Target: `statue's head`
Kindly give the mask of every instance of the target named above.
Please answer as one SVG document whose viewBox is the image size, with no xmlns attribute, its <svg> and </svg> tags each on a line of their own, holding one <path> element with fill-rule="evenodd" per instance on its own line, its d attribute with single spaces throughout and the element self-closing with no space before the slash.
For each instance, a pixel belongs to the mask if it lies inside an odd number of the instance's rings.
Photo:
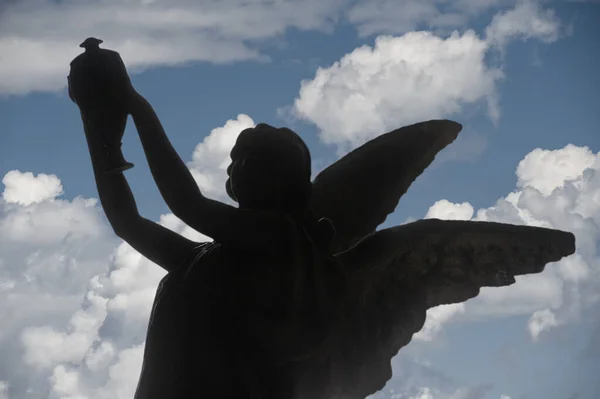
<svg viewBox="0 0 600 399">
<path fill-rule="evenodd" d="M 311 184 L 311 162 L 309 150 L 301 138 L 294 132 L 286 128 L 275 128 L 266 124 L 260 124 L 255 127 L 246 129 L 241 132 L 231 152 L 232 162 L 227 170 L 229 178 L 226 184 L 227 194 L 243 208 L 271 210 L 279 210 L 290 213 L 300 212 L 306 209 L 310 200 Z"/>
</svg>

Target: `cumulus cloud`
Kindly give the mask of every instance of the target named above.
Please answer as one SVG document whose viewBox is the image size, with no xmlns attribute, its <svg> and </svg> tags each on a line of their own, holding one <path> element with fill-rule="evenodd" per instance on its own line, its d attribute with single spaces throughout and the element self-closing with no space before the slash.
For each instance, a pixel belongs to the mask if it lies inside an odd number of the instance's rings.
<svg viewBox="0 0 600 399">
<path fill-rule="evenodd" d="M 426 217 L 436 217 L 442 219 L 477 220 L 546 227 L 572 232 L 576 236 L 577 244 L 576 253 L 548 266 L 541 274 L 517 276 L 515 285 L 498 288 L 482 288 L 478 296 L 464 304 L 465 308 L 460 312 L 444 312 L 445 317 L 440 318 L 435 312 L 429 312 L 423 333 L 439 332 L 441 325 L 460 313 L 473 318 L 503 317 L 517 315 L 527 315 L 531 317 L 527 327 L 534 341 L 543 332 L 570 321 L 577 321 L 582 311 L 596 305 L 600 300 L 594 293 L 600 288 L 600 258 L 597 252 L 600 238 L 600 153 L 593 154 L 588 148 L 568 145 L 561 149 L 553 150 L 535 149 L 524 157 L 516 169 L 518 189 L 497 201 L 495 205 L 477 211 L 475 217 L 473 209 L 469 203 L 455 204 L 445 200 L 438 201 L 428 209 Z"/>
<path fill-rule="evenodd" d="M 0 206 L 0 351 L 0 396 L 43 398 L 131 398 L 139 375 L 147 322 L 156 287 L 165 272 L 113 236 L 95 199 L 77 197 L 71 201 L 60 199 L 62 186 L 57 176 L 13 171 L 3 177 L 5 187 Z M 137 68 L 202 60 L 225 62 L 259 57 L 259 52 L 246 41 L 273 37 L 292 25 L 300 29 L 326 29 L 330 17 L 336 14 L 338 2 L 308 0 L 304 2 L 256 1 L 239 11 L 238 1 L 215 2 L 110 1 L 58 2 L 26 0 L 6 9 L 0 17 L 0 54 L 11 54 L 10 62 L 0 64 L 0 93 L 26 93 L 32 90 L 54 90 L 63 87 L 67 63 L 78 51 L 72 37 L 98 35 L 105 39 L 108 47 L 121 51 L 129 67 Z M 456 113 L 466 104 L 485 104 L 490 114 L 497 117 L 496 85 L 503 71 L 485 63 L 485 53 L 504 36 L 552 38 L 547 29 L 509 30 L 497 21 L 485 40 L 470 31 L 442 38 L 423 31 L 398 37 L 380 37 L 373 48 L 363 47 L 345 57 L 336 68 L 322 69 L 320 86 L 312 90 L 308 81 L 307 98 L 317 102 L 323 93 L 328 100 L 315 106 L 305 102 L 306 118 L 316 123 L 332 143 L 355 144 L 411 120 L 413 102 L 426 110 L 411 121 Z M 445 322 L 460 314 L 478 311 L 483 318 L 496 314 L 528 314 L 547 309 L 563 321 L 565 302 L 597 297 L 576 294 L 571 287 L 586 293 L 598 278 L 599 263 L 595 253 L 598 235 L 600 169 L 597 155 L 595 160 L 556 182 L 554 176 L 542 177 L 538 162 L 555 163 L 532 157 L 519 173 L 519 190 L 499 200 L 495 206 L 478 211 L 475 219 L 505 221 L 562 228 L 577 233 L 578 254 L 556 265 L 555 272 L 540 275 L 541 280 L 523 280 L 503 291 L 483 292 L 478 306 L 476 302 L 430 309 L 424 330 L 415 337 L 431 340 Z M 222 199 L 229 150 L 241 130 L 255 123 L 249 116 L 239 115 L 199 143 L 188 165 L 203 192 Z M 475 213 L 471 205 L 439 201 L 428 210 L 429 217 L 468 219 Z M 159 223 L 195 241 L 209 240 L 170 214 L 161 216 Z M 376 104 L 377 116 L 372 117 L 356 104 Z M 339 125 L 347 115 L 357 115 L 356 124 Z M 458 76 L 438 75 L 441 63 Z M 336 94 L 349 97 L 349 105 L 337 104 Z M 355 23 L 367 27 L 368 21 L 354 12 Z M 465 393 L 454 389 L 444 393 L 444 398 Z M 433 395 L 439 391 L 428 388 L 417 394 Z M 329 122 L 318 107 L 329 107 Z M 368 91 L 368 82 L 385 94 Z M 474 82 L 468 82 L 462 71 L 466 68 Z M 514 15 L 503 16 L 511 22 Z M 376 125 L 371 131 L 369 120 Z"/>
<path fill-rule="evenodd" d="M 328 67 L 319 68 L 313 78 L 302 82 L 298 96 L 293 103 L 292 114 L 299 118 L 313 123 L 320 129 L 320 137 L 325 143 L 336 145 L 341 152 L 347 151 L 387 131 L 409 124 L 428 119 L 449 117 L 458 113 L 468 106 L 485 105 L 491 120 L 497 121 L 500 113 L 497 86 L 504 75 L 501 67 L 492 65 L 486 56 L 491 49 L 503 45 L 510 39 L 519 37 L 539 39 L 545 41 L 555 40 L 559 26 L 553 13 L 528 3 L 522 3 L 512 10 L 496 16 L 488 27 L 485 39 L 470 29 L 460 34 L 457 30 L 445 38 L 428 31 L 410 32 L 400 36 L 379 36 L 372 47 L 366 45 L 356 49 Z"/>
<path fill-rule="evenodd" d="M 368 399 L 412 399 L 416 398 L 449 399 L 484 399 L 491 388 L 490 384 L 484 383 L 473 385 L 465 385 L 464 381 L 460 381 L 448 375 L 431 363 L 423 359 L 419 352 L 414 350 L 416 346 L 412 344 L 402 349 L 392 360 L 393 375 L 384 388 L 380 391 L 368 397 Z"/>
<path fill-rule="evenodd" d="M 157 283 L 165 275 L 163 271 L 124 243 L 119 245 L 104 221 L 96 201 L 77 197 L 71 201 L 56 199 L 60 183 L 57 179 L 37 202 L 24 204 L 17 195 L 12 202 L 1 201 L 0 225 L 4 234 L 1 244 L 0 312 L 4 318 L 0 337 L 0 359 L 10 359 L 10 363 L 0 361 L 0 374 L 7 377 L 5 390 L 17 398 L 33 385 L 30 397 L 49 397 L 108 398 L 129 398 L 134 390 L 140 369 L 148 318 Z M 432 341 L 445 324 L 457 316 L 493 317 L 515 315 L 531 315 L 529 327 L 532 337 L 568 321 L 573 301 L 579 301 L 582 307 L 593 305 L 593 296 L 584 294 L 598 288 L 600 263 L 595 252 L 599 236 L 597 224 L 590 221 L 600 216 L 600 204 L 597 200 L 600 191 L 599 154 L 593 154 L 588 168 L 567 176 L 546 196 L 536 189 L 536 174 L 523 171 L 540 170 L 534 162 L 571 162 L 581 157 L 581 152 L 565 148 L 547 152 L 546 157 L 525 157 L 527 166 L 517 169 L 517 177 L 523 177 L 518 190 L 501 199 L 493 206 L 475 212 L 469 203 L 454 204 L 446 200 L 437 201 L 427 212 L 427 217 L 505 221 L 546 226 L 573 231 L 578 237 L 577 254 L 551 266 L 542 274 L 522 277 L 511 287 L 483 290 L 479 297 L 464 304 L 446 305 L 428 310 L 424 329 L 415 335 L 415 340 Z M 216 176 L 206 181 L 218 181 L 237 133 L 255 122 L 247 115 L 240 115 L 214 131 L 196 149 L 189 167 Z M 418 392 L 411 390 L 411 395 L 431 395 L 435 398 L 471 398 L 482 390 L 453 387 L 442 392 L 432 388 Z M 209 239 L 189 228 L 171 213 L 160 218 L 161 224 L 193 240 L 204 241 Z M 45 176 L 32 176 L 32 187 L 44 187 Z M 200 161 L 208 152 L 216 154 L 206 165 Z M 213 193 L 222 197 L 222 185 L 214 183 Z M 27 233 L 20 233 L 28 223 L 33 223 Z M 571 154 L 565 160 L 560 154 Z"/>
<path fill-rule="evenodd" d="M 434 397 L 432 393 L 430 388 L 422 388 L 419 393 L 415 396 L 413 396 L 409 399 L 434 399 Z"/>
<path fill-rule="evenodd" d="M 13 397 L 23 397 L 26 391 L 31 398 L 132 398 L 140 371 L 147 324 L 157 285 L 166 272 L 142 256 L 129 245 L 117 239 L 106 222 L 96 199 L 78 197 L 70 201 L 58 198 L 64 189 L 58 176 L 10 171 L 3 178 L 5 187 L 0 205 L 0 315 L 3 319 L 0 335 L 0 375 L 7 380 L 0 385 L 0 394 L 12 392 Z M 193 173 L 224 182 L 225 169 L 231 147 L 240 131 L 255 124 L 249 116 L 239 115 L 237 119 L 228 121 L 223 127 L 215 129 L 196 149 L 188 165 Z M 189 227 L 171 213 L 160 216 L 160 224 L 194 241 L 211 241 L 207 237 Z M 208 193 L 220 198 L 224 196 L 224 183 L 206 187 Z"/>
<path fill-rule="evenodd" d="M 570 144 L 562 149 L 551 151 L 538 148 L 530 152 L 524 159 L 519 162 L 516 173 L 518 178 L 517 187 L 530 187 L 535 189 L 547 196 L 551 194 L 554 189 L 563 186 L 564 182 L 582 175 L 583 171 L 593 166 L 594 162 L 597 162 L 596 157 L 588 147 L 580 147 Z"/>
<path fill-rule="evenodd" d="M 491 389 L 490 385 L 485 384 L 483 385 L 468 387 L 462 387 L 450 392 L 430 387 L 421 387 L 407 391 L 399 391 L 395 389 L 391 390 L 390 395 L 383 394 L 375 397 L 379 398 L 400 399 L 482 399 L 486 397 L 487 392 Z M 375 396 L 371 397 L 374 399 Z"/>
<path fill-rule="evenodd" d="M 7 173 L 4 177 L 2 181 L 5 187 L 3 194 L 3 199 L 8 203 L 17 203 L 23 205 L 29 205 L 33 203 L 38 203 L 47 199 L 53 199 L 59 196 L 63 193 L 63 188 L 60 181 L 56 175 L 52 175 L 40 174 L 35 176 L 30 172 L 23 173 L 17 170 L 14 170 Z"/>
<path fill-rule="evenodd" d="M 3 316 L 0 359 L 11 359 L 11 363 L 0 362 L 0 374 L 7 377 L 5 391 L 18 397 L 34 382 L 31 397 L 55 397 L 104 398 L 129 398 L 134 390 L 140 369 L 148 318 L 156 287 L 165 272 L 124 243 L 118 245 L 94 200 L 79 198 L 68 201 L 57 198 L 61 184 L 57 177 L 50 185 L 41 184 L 49 179 L 40 174 L 24 180 L 34 187 L 49 187 L 37 202 L 24 203 L 23 198 L 30 198 L 28 190 L 17 190 L 12 202 L 1 201 L 0 227 L 4 233 L 0 249 L 1 259 L 0 312 Z M 585 294 L 597 288 L 600 281 L 600 263 L 595 252 L 599 235 L 596 221 L 600 214 L 600 204 L 597 200 L 600 190 L 599 155 L 595 154 L 575 173 L 565 174 L 563 182 L 554 181 L 552 191 L 545 195 L 535 188 L 552 162 L 570 163 L 580 160 L 582 152 L 568 146 L 562 149 L 544 152 L 544 158 L 537 149 L 527 156 L 517 169 L 519 188 L 491 207 L 475 211 L 468 202 L 457 204 L 442 199 L 431 206 L 426 216 L 446 219 L 508 221 L 512 223 L 539 225 L 573 231 L 579 240 L 576 255 L 548 267 L 541 275 L 523 276 L 511 287 L 483 289 L 479 297 L 464 304 L 446 305 L 430 309 L 423 329 L 414 336 L 417 341 L 433 341 L 445 324 L 458 316 L 484 318 L 515 315 L 531 315 L 527 328 L 534 339 L 541 333 L 567 322 L 577 302 L 580 308 L 594 305 L 594 296 Z M 222 181 L 230 150 L 240 130 L 254 124 L 249 116 L 240 115 L 214 131 L 196 148 L 189 166 L 192 171 L 207 174 L 205 188 L 219 198 L 224 195 Z M 409 395 L 431 395 L 435 398 L 479 397 L 477 389 L 456 387 L 442 391 L 431 388 L 414 391 L 415 383 Z M 160 224 L 196 241 L 210 240 L 186 225 L 171 213 L 160 217 Z M 12 173 L 14 183 L 14 177 L 30 175 Z"/>
<path fill-rule="evenodd" d="M 465 306 L 463 302 L 458 304 L 453 304 L 441 305 L 427 310 L 426 320 L 422 329 L 413 335 L 413 339 L 416 339 L 426 341 L 432 341 L 444 324 L 456 315 L 465 312 Z"/>
<path fill-rule="evenodd" d="M 447 38 L 441 38 L 430 32 L 409 32 L 401 37 L 383 36 L 376 37 L 374 47 L 363 46 L 346 55 L 330 67 L 318 69 L 314 78 L 302 82 L 299 94 L 293 105 L 295 116 L 313 122 L 320 130 L 320 136 L 324 143 L 353 148 L 393 128 L 427 119 L 452 115 L 460 111 L 464 104 L 471 104 L 481 101 L 485 102 L 491 115 L 498 115 L 495 84 L 503 75 L 500 69 L 487 66 L 483 60 L 488 46 L 473 30 L 462 34 L 455 32 Z"/>
<path fill-rule="evenodd" d="M 239 114 L 236 119 L 228 120 L 224 126 L 213 129 L 207 137 L 195 147 L 192 157 L 192 161 L 187 164 L 202 192 L 209 196 L 213 196 L 222 200 L 227 199 L 224 189 L 227 178 L 226 170 L 231 161 L 230 152 L 240 132 L 245 129 L 256 126 L 254 122 L 249 116 L 243 114 Z"/>
<path fill-rule="evenodd" d="M 43 392 L 50 392 L 49 397 L 90 398 L 131 398 L 135 389 L 141 365 L 147 323 L 158 282 L 166 274 L 163 270 L 142 256 L 127 244 L 123 242 L 115 248 L 113 241 L 112 249 L 98 258 L 102 267 L 89 270 L 87 281 L 79 281 L 78 293 L 65 300 L 69 305 L 43 316 L 39 314 L 21 325 L 14 335 L 5 337 L 23 352 L 20 356 L 12 356 L 14 368 L 14 359 L 22 359 L 21 367 L 29 370 L 29 377 L 36 376 L 34 388 L 40 390 L 31 397 L 48 397 Z M 160 219 L 163 225 L 185 236 L 200 241 L 208 241 L 206 237 L 197 232 L 191 233 L 189 228 L 172 215 L 165 215 Z M 3 295 L 17 295 L 19 291 L 11 289 Z M 17 373 L 7 373 L 15 380 L 20 382 Z M 15 392 L 23 392 L 24 387 L 16 384 Z M 20 282 L 23 286 L 28 282 Z"/>
<path fill-rule="evenodd" d="M 0 206 L 0 317 L 3 323 L 0 332 L 0 374 L 6 382 L 2 389 L 12 397 L 24 397 L 25 391 L 31 387 L 33 397 L 44 397 L 39 382 L 44 380 L 43 372 L 34 371 L 58 359 L 77 360 L 86 345 L 85 337 L 76 331 L 90 331 L 88 314 L 97 310 L 93 306 L 87 309 L 85 294 L 88 282 L 93 276 L 106 272 L 111 253 L 117 243 L 106 223 L 95 199 L 77 198 L 70 201 L 56 198 L 62 191 L 61 181 L 55 176 L 10 171 L 4 176 L 5 190 Z M 22 345 L 22 338 L 32 343 L 31 350 L 26 350 Z M 63 334 L 66 325 L 75 330 L 73 334 Z"/>
<path fill-rule="evenodd" d="M 456 204 L 444 199 L 437 202 L 429 208 L 425 216 L 425 219 L 433 218 L 445 220 L 469 220 L 472 218 L 474 211 L 473 207 L 467 202 Z"/>
<path fill-rule="evenodd" d="M 546 331 L 554 327 L 556 327 L 563 323 L 557 320 L 555 314 L 549 309 L 543 309 L 535 312 L 530 318 L 528 324 L 528 329 L 531 336 L 534 341 L 537 340 L 541 332 Z"/>
</svg>

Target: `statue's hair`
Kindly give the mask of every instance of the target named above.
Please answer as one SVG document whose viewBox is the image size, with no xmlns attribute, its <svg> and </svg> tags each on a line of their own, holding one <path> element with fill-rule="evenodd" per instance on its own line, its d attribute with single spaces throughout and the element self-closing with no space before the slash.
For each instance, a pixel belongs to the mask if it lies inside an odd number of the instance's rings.
<svg viewBox="0 0 600 399">
<path fill-rule="evenodd" d="M 334 225 L 329 219 L 318 219 L 313 213 L 310 205 L 312 197 L 311 166 L 311 157 L 310 152 L 305 142 L 298 134 L 287 128 L 277 128 L 262 123 L 253 128 L 245 129 L 239 136 L 252 134 L 252 138 L 246 141 L 257 146 L 259 150 L 269 150 L 271 156 L 276 153 L 277 161 L 290 173 L 285 176 L 287 185 L 282 187 L 284 200 L 288 206 L 286 210 L 295 215 L 309 233 L 319 249 L 326 252 L 334 236 Z"/>
<path fill-rule="evenodd" d="M 264 124 L 259 124 L 255 127 L 247 129 L 241 132 L 236 146 L 241 144 L 242 148 L 259 154 L 260 158 L 257 162 L 262 164 L 262 161 L 272 163 L 270 166 L 279 174 L 279 181 L 281 201 L 279 205 L 285 211 L 291 213 L 303 213 L 309 208 L 312 185 L 311 180 L 311 159 L 309 149 L 299 135 L 287 128 L 277 128 Z"/>
</svg>

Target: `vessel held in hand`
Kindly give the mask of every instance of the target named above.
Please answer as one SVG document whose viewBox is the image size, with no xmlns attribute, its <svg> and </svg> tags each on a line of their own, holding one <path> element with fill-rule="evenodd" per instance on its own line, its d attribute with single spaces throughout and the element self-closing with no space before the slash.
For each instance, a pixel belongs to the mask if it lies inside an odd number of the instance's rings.
<svg viewBox="0 0 600 399">
<path fill-rule="evenodd" d="M 85 40 L 80 46 L 86 51 L 73 59 L 68 80 L 69 98 L 78 105 L 84 123 L 88 125 L 93 133 L 98 136 L 107 151 L 106 173 L 116 173 L 132 168 L 133 164 L 125 160 L 121 150 L 122 140 L 129 112 L 127 99 L 133 89 L 125 66 L 119 54 L 114 51 L 100 48 L 99 45 L 103 40 L 91 37 Z"/>
</svg>

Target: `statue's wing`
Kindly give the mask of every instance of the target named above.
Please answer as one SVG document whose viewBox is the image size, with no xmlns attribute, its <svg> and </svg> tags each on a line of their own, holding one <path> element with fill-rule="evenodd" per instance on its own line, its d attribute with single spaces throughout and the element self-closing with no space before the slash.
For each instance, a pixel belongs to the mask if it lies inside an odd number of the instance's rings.
<svg viewBox="0 0 600 399">
<path fill-rule="evenodd" d="M 345 307 L 336 338 L 337 346 L 334 351 L 333 362 L 344 398 L 360 399 L 381 389 L 391 376 L 390 359 L 423 327 L 427 309 L 441 304 L 460 303 L 478 295 L 480 288 L 505 286 L 514 283 L 517 275 L 541 272 L 547 263 L 556 261 L 575 252 L 574 234 L 550 229 L 485 222 L 445 221 L 430 219 L 382 230 L 367 237 L 352 248 L 336 256 L 348 273 Z"/>
<path fill-rule="evenodd" d="M 401 128 L 382 135 L 370 141 L 346 155 L 318 174 L 313 183 L 313 192 L 312 209 L 317 217 L 326 217 L 332 220 L 336 230 L 336 235 L 332 244 L 333 253 L 348 249 L 362 238 L 375 231 L 377 226 L 384 222 L 387 216 L 394 211 L 401 197 L 413 182 L 431 163 L 438 152 L 455 140 L 462 127 L 459 123 L 447 120 L 430 120 Z"/>
</svg>

